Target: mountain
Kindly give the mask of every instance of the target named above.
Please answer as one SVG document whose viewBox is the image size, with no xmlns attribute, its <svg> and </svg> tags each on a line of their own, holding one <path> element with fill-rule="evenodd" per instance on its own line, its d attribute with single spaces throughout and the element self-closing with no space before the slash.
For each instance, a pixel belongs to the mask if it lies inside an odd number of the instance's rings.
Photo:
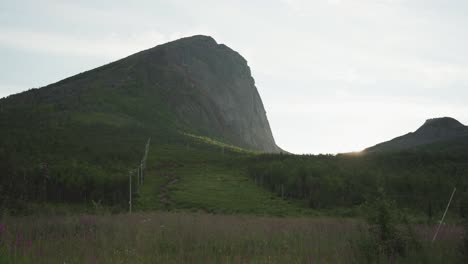
<svg viewBox="0 0 468 264">
<path fill-rule="evenodd" d="M 279 152 L 280 148 L 276 146 L 269 124 L 263 104 L 246 60 L 239 54 L 225 45 L 219 44 L 211 37 L 201 35 L 181 39 L 146 50 L 109 64 L 77 75 L 39 89 L 35 89 L 5 98 L 0 101 L 2 123 L 0 128 L 5 132 L 14 129 L 20 130 L 52 123 L 56 123 L 60 129 L 69 129 L 72 123 L 109 125 L 143 127 L 161 130 L 166 130 L 165 134 L 186 133 L 212 138 L 225 143 L 248 149 L 265 152 Z M 5 124 L 14 114 L 15 120 Z M 102 136 L 96 131 L 96 137 Z"/>
<path fill-rule="evenodd" d="M 429 119 L 419 128 L 414 132 L 409 133 L 366 149 L 365 152 L 392 151 L 433 146 L 434 147 L 446 149 L 448 146 L 455 147 L 458 145 L 466 145 L 468 142 L 468 127 L 453 118 L 447 117 L 440 118 Z"/>
<path fill-rule="evenodd" d="M 157 46 L 103 66 L 71 77 L 38 89 L 33 89 L 0 99 L 0 207 L 15 210 L 30 202 L 87 203 L 98 200 L 105 204 L 124 208 L 128 205 L 129 171 L 135 170 L 142 159 L 146 142 L 151 139 L 148 161 L 148 171 L 154 184 L 148 179 L 148 198 L 165 191 L 165 177 L 180 177 L 181 173 L 174 175 L 173 168 L 184 168 L 184 175 L 198 175 L 208 164 L 228 162 L 232 159 L 250 155 L 250 151 L 263 152 L 280 152 L 273 138 L 264 107 L 245 59 L 235 51 L 207 36 L 193 36 Z M 201 187 L 202 193 L 206 191 L 203 185 L 192 183 L 183 186 Z M 228 190 L 232 190 L 229 185 L 223 186 Z"/>
</svg>

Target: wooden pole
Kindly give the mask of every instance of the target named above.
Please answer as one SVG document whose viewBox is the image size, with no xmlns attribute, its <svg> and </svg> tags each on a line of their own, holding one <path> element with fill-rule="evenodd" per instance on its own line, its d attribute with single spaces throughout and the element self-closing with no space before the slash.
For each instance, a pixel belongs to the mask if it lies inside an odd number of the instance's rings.
<svg viewBox="0 0 468 264">
<path fill-rule="evenodd" d="M 440 221 L 436 231 L 432 240 L 433 243 L 436 239 L 439 232 L 441 226 L 443 222 L 449 207 L 451 203 L 453 197 L 456 190 L 456 187 L 454 187 L 454 188 L 448 203 L 442 218 Z"/>
<path fill-rule="evenodd" d="M 142 165 L 141 179 L 141 184 L 143 184 L 144 174 L 145 167 L 142 163 L 141 167 Z"/>
<path fill-rule="evenodd" d="M 139 176 L 140 170 L 139 172 L 139 167 L 137 167 L 136 170 L 136 181 L 137 179 L 136 184 L 138 190 L 139 184 Z"/>
<path fill-rule="evenodd" d="M 131 215 L 132 211 L 132 171 L 130 171 L 129 174 L 129 212 Z"/>
<path fill-rule="evenodd" d="M 130 170 L 129 173 L 129 212 L 131 215 L 132 211 L 132 177 L 135 172 L 137 173 L 137 183 L 137 187 L 139 192 L 140 187 L 143 183 L 144 172 L 143 172 L 146 166 L 146 161 L 149 149 L 150 143 L 151 138 L 149 138 L 146 144 L 145 148 L 145 152 L 142 160 L 136 170 Z"/>
</svg>

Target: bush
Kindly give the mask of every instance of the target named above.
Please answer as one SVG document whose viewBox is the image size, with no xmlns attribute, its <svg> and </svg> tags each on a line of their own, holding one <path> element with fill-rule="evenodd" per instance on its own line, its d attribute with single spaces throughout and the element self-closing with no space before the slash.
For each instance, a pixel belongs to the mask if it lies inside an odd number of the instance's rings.
<svg viewBox="0 0 468 264">
<path fill-rule="evenodd" d="M 397 208 L 394 201 L 388 199 L 383 189 L 379 189 L 378 193 L 372 200 L 368 200 L 364 205 L 366 219 L 368 226 L 368 235 L 363 237 L 358 242 L 358 246 L 365 260 L 369 263 L 375 263 L 384 260 L 392 262 L 397 258 L 406 256 L 410 249 L 420 248 L 419 243 L 415 237 L 414 233 L 406 218 Z M 407 227 L 403 231 L 403 226 Z"/>
</svg>

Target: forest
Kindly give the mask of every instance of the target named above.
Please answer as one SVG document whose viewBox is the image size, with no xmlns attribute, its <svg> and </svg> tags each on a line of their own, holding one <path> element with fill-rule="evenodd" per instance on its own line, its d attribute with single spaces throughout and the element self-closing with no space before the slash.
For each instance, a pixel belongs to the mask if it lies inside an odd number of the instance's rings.
<svg viewBox="0 0 468 264">
<path fill-rule="evenodd" d="M 254 179 L 256 183 L 287 199 L 298 199 L 304 202 L 308 207 L 316 209 L 351 208 L 359 206 L 376 195 L 379 188 L 383 189 L 389 198 L 395 201 L 401 207 L 426 216 L 429 220 L 445 208 L 453 188 L 457 187 L 457 194 L 453 201 L 451 210 L 457 213 L 460 217 L 464 217 L 468 206 L 467 202 L 468 170 L 468 154 L 464 152 L 403 151 L 384 153 L 361 153 L 333 155 L 262 155 L 252 158 L 248 166 L 249 175 Z"/>
</svg>

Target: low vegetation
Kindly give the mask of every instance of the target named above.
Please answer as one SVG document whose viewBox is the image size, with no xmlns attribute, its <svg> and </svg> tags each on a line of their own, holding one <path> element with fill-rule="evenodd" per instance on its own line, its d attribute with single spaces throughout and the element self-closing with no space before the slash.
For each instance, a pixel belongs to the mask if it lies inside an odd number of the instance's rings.
<svg viewBox="0 0 468 264">
<path fill-rule="evenodd" d="M 130 215 L 90 215 L 51 217 L 4 217 L 0 222 L 0 263 L 198 263 L 365 263 L 366 259 L 358 245 L 362 239 L 372 239 L 365 222 L 353 219 L 323 218 L 283 218 L 259 217 L 238 215 L 234 216 L 185 213 L 139 213 Z M 403 257 L 376 259 L 371 263 L 449 263 L 456 263 L 459 257 L 460 227 L 446 226 L 435 244 L 428 243 L 433 231 L 433 226 L 415 225 L 415 236 L 422 241 L 420 251 L 410 251 Z"/>
</svg>

